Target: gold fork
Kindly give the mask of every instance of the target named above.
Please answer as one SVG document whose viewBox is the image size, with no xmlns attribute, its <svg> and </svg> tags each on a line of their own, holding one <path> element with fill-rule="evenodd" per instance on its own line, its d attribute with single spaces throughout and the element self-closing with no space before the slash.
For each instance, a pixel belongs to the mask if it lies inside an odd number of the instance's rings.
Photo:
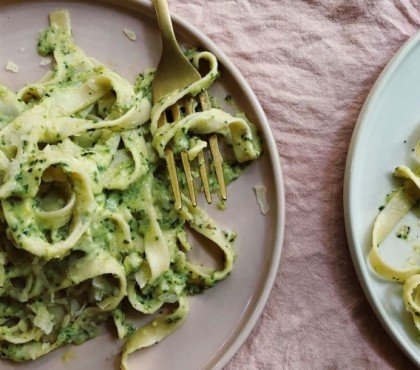
<svg viewBox="0 0 420 370">
<path fill-rule="evenodd" d="M 152 85 L 153 99 L 154 104 L 175 90 L 182 89 L 195 82 L 201 79 L 200 74 L 184 55 L 180 49 L 175 37 L 170 16 L 167 0 L 154 0 L 154 5 L 159 25 L 162 41 L 162 53 Z M 224 201 L 227 197 L 222 165 L 223 159 L 218 146 L 218 139 L 216 134 L 209 135 L 209 145 L 216 174 L 216 178 L 219 186 L 220 196 Z M 167 147 L 165 150 L 165 156 L 174 198 L 174 207 L 179 210 L 182 206 L 181 193 L 177 173 L 174 154 L 171 148 Z M 193 206 L 197 205 L 194 183 L 187 151 L 183 150 L 181 153 L 181 158 L 186 178 L 189 195 Z M 207 203 L 212 202 L 204 153 L 202 149 L 197 157 L 199 171 Z M 176 121 L 181 118 L 181 107 L 183 107 L 187 115 L 193 113 L 194 111 L 192 98 L 186 98 L 181 102 L 175 103 L 171 108 L 173 120 Z M 211 106 L 207 90 L 198 95 L 198 101 L 202 111 L 210 109 Z M 159 127 L 167 122 L 167 117 L 164 111 L 159 120 Z"/>
</svg>

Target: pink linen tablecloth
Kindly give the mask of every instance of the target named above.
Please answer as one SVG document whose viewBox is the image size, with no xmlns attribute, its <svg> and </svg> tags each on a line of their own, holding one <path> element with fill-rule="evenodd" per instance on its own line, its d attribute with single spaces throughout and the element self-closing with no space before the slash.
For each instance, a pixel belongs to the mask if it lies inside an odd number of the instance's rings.
<svg viewBox="0 0 420 370">
<path fill-rule="evenodd" d="M 352 132 L 364 100 L 382 69 L 397 50 L 420 26 L 420 1 L 352 0 L 171 0 L 171 10 L 201 29 L 224 51 L 239 68 L 254 90 L 266 113 L 277 142 L 285 176 L 287 206 L 286 235 L 281 264 L 273 290 L 261 317 L 249 338 L 229 364 L 226 369 L 383 369 L 394 368 L 409 369 L 413 366 L 386 333 L 374 315 L 359 285 L 349 254 L 343 219 L 342 192 L 345 161 Z"/>
</svg>

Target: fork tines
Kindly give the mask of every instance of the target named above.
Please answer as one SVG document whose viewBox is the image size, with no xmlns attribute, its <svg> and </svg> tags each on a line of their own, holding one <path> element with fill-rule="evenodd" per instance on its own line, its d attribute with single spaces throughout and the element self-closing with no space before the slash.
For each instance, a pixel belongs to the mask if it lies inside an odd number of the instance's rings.
<svg viewBox="0 0 420 370">
<path fill-rule="evenodd" d="M 219 149 L 217 134 L 211 134 L 209 137 L 209 145 L 218 184 L 220 195 L 223 200 L 227 199 L 226 189 L 223 172 L 223 158 Z M 181 190 L 179 185 L 175 159 L 172 149 L 168 147 L 165 150 L 165 157 L 174 198 L 174 207 L 178 210 L 182 208 Z M 187 151 L 183 150 L 181 153 L 181 157 L 187 184 L 189 196 L 192 204 L 195 207 L 197 203 L 194 184 L 194 180 L 192 175 L 190 163 Z M 198 167 L 207 203 L 212 203 L 212 197 L 210 191 L 206 161 L 203 149 L 197 155 Z M 173 121 L 181 120 L 181 107 L 183 107 L 187 115 L 194 113 L 193 101 L 193 97 L 188 97 L 170 107 Z M 208 94 L 205 90 L 197 96 L 202 111 L 210 109 L 211 106 Z M 159 121 L 159 126 L 167 122 L 166 114 L 162 114 Z"/>
</svg>

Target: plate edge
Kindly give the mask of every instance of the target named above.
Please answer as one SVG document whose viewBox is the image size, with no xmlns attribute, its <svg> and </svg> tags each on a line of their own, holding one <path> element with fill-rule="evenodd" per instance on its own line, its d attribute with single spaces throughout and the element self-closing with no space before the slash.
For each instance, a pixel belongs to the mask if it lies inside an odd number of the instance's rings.
<svg viewBox="0 0 420 370">
<path fill-rule="evenodd" d="M 376 316 L 386 331 L 406 356 L 418 367 L 420 367 L 420 354 L 416 355 L 412 349 L 403 344 L 405 341 L 397 331 L 395 327 L 389 320 L 383 310 L 383 305 L 370 285 L 366 263 L 361 251 L 356 245 L 352 221 L 352 206 L 353 188 L 351 179 L 351 175 L 354 165 L 354 153 L 357 149 L 358 139 L 365 119 L 369 114 L 383 87 L 387 84 L 393 73 L 398 67 L 405 57 L 420 40 L 420 30 L 406 41 L 394 55 L 386 65 L 375 82 L 366 99 L 359 114 L 351 139 L 347 155 L 344 177 L 343 200 L 345 226 L 349 249 L 353 264 L 360 284 L 366 297 Z"/>
</svg>

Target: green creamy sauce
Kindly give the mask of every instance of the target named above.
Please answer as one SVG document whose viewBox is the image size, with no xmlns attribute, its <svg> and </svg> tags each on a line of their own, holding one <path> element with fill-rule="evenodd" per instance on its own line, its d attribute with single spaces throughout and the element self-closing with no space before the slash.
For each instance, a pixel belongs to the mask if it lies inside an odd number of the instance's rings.
<svg viewBox="0 0 420 370">
<path fill-rule="evenodd" d="M 135 82 L 134 89 L 135 93 L 141 93 L 150 101 L 148 102 L 152 102 L 152 86 L 151 84 L 155 74 L 155 70 L 153 69 L 148 69 L 141 73 L 139 74 Z"/>
<path fill-rule="evenodd" d="M 0 340 L 0 357 L 21 361 L 30 360 L 35 352 L 40 356 L 48 352 L 48 345 L 56 347 L 69 343 L 80 344 L 98 334 L 98 325 L 113 317 L 120 338 L 130 337 L 137 329 L 125 317 L 124 311 L 131 295 L 120 286 L 135 286 L 133 297 L 147 310 L 142 312 L 157 310 L 162 304 L 181 302 L 185 295 L 200 293 L 225 277 L 231 269 L 234 253 L 230 245 L 237 234 L 227 234 L 199 208 L 189 210 L 191 219 L 185 220 L 186 214 L 176 211 L 165 161 L 159 158 L 153 147 L 149 121 L 136 128 L 137 116 L 123 127 L 98 129 L 90 124 L 120 118 L 130 111 L 135 113 L 142 95 L 152 103 L 152 82 L 155 72 L 151 68 L 138 76 L 133 89 L 125 87 L 127 100 L 110 88 L 100 90 L 96 101 L 86 100 L 84 109 L 77 98 L 92 93 L 87 79 L 105 73 L 109 79 L 110 71 L 101 66 L 85 68 L 90 62 L 69 40 L 70 33 L 50 26 L 39 35 L 38 54 L 45 56 L 54 53 L 58 63 L 52 72 L 59 81 L 38 90 L 37 85 L 31 87 L 21 101 L 0 86 L 0 103 L 7 101 L 8 111 L 0 107 L 0 128 L 5 126 L 27 110 L 32 109 L 31 114 L 40 109 L 40 139 L 31 140 L 31 131 L 22 140 L 22 159 L 13 173 L 13 192 L 2 201 L 3 210 L 0 220 L 0 232 L 9 237 L 0 248 L 0 319 L 22 320 L 21 325 L 38 331 L 38 337 L 22 345 Z M 186 222 L 219 245 L 226 257 L 226 270 L 214 271 L 187 261 L 188 242 L 184 239 Z M 55 97 L 66 108 L 62 98 L 66 89 L 80 87 L 80 96 L 74 97 L 76 106 L 66 118 L 77 118 L 76 124 L 89 124 L 89 129 L 77 134 L 68 134 L 53 127 L 43 127 Z M 50 247 L 68 239 L 75 229 L 76 219 L 82 229 L 72 248 L 61 255 L 36 253 L 25 246 L 25 242 Z M 208 137 L 195 135 L 180 129 L 169 144 L 176 155 Z M 223 160 L 223 174 L 227 186 L 240 176 L 246 165 Z M 234 144 L 245 145 L 251 140 L 259 152 L 261 145 L 255 127 L 250 123 L 253 139 L 243 134 Z M 164 246 L 162 269 L 153 276 L 151 259 Z M 219 192 L 214 166 L 209 161 L 209 183 L 211 192 Z M 10 160 L 16 156 L 16 147 L 0 140 L 1 149 Z M 184 172 L 178 167 L 179 181 L 184 194 L 189 194 Z M 74 194 L 75 207 L 60 219 L 59 211 L 64 209 Z M 172 325 L 183 319 L 185 314 L 167 316 L 165 324 Z M 116 304 L 102 308 L 99 303 L 116 298 Z M 210 96 L 211 106 L 220 109 L 220 103 Z M 191 172 L 196 180 L 200 176 L 194 163 Z M 56 212 L 52 221 L 44 213 Z M 196 51 L 190 50 L 186 54 L 190 59 Z M 95 263 L 104 269 L 96 273 Z M 225 203 L 221 201 L 217 207 L 224 209 Z M 84 170 L 74 169 L 74 162 Z M 86 271 L 93 272 L 86 279 Z M 28 285 L 27 280 L 37 284 Z M 5 175 L 0 173 L 1 181 Z"/>
<path fill-rule="evenodd" d="M 187 151 L 189 149 L 189 145 L 191 137 L 192 136 L 187 133 L 185 133 L 181 130 L 175 134 L 173 141 L 173 145 L 171 147 L 174 153 L 175 154 L 179 154 L 183 151 Z"/>
<path fill-rule="evenodd" d="M 41 32 L 40 36 L 39 36 L 37 48 L 38 49 L 38 53 L 43 56 L 47 56 L 53 53 L 56 43 L 57 30 L 51 27 L 49 27 Z"/>
</svg>

